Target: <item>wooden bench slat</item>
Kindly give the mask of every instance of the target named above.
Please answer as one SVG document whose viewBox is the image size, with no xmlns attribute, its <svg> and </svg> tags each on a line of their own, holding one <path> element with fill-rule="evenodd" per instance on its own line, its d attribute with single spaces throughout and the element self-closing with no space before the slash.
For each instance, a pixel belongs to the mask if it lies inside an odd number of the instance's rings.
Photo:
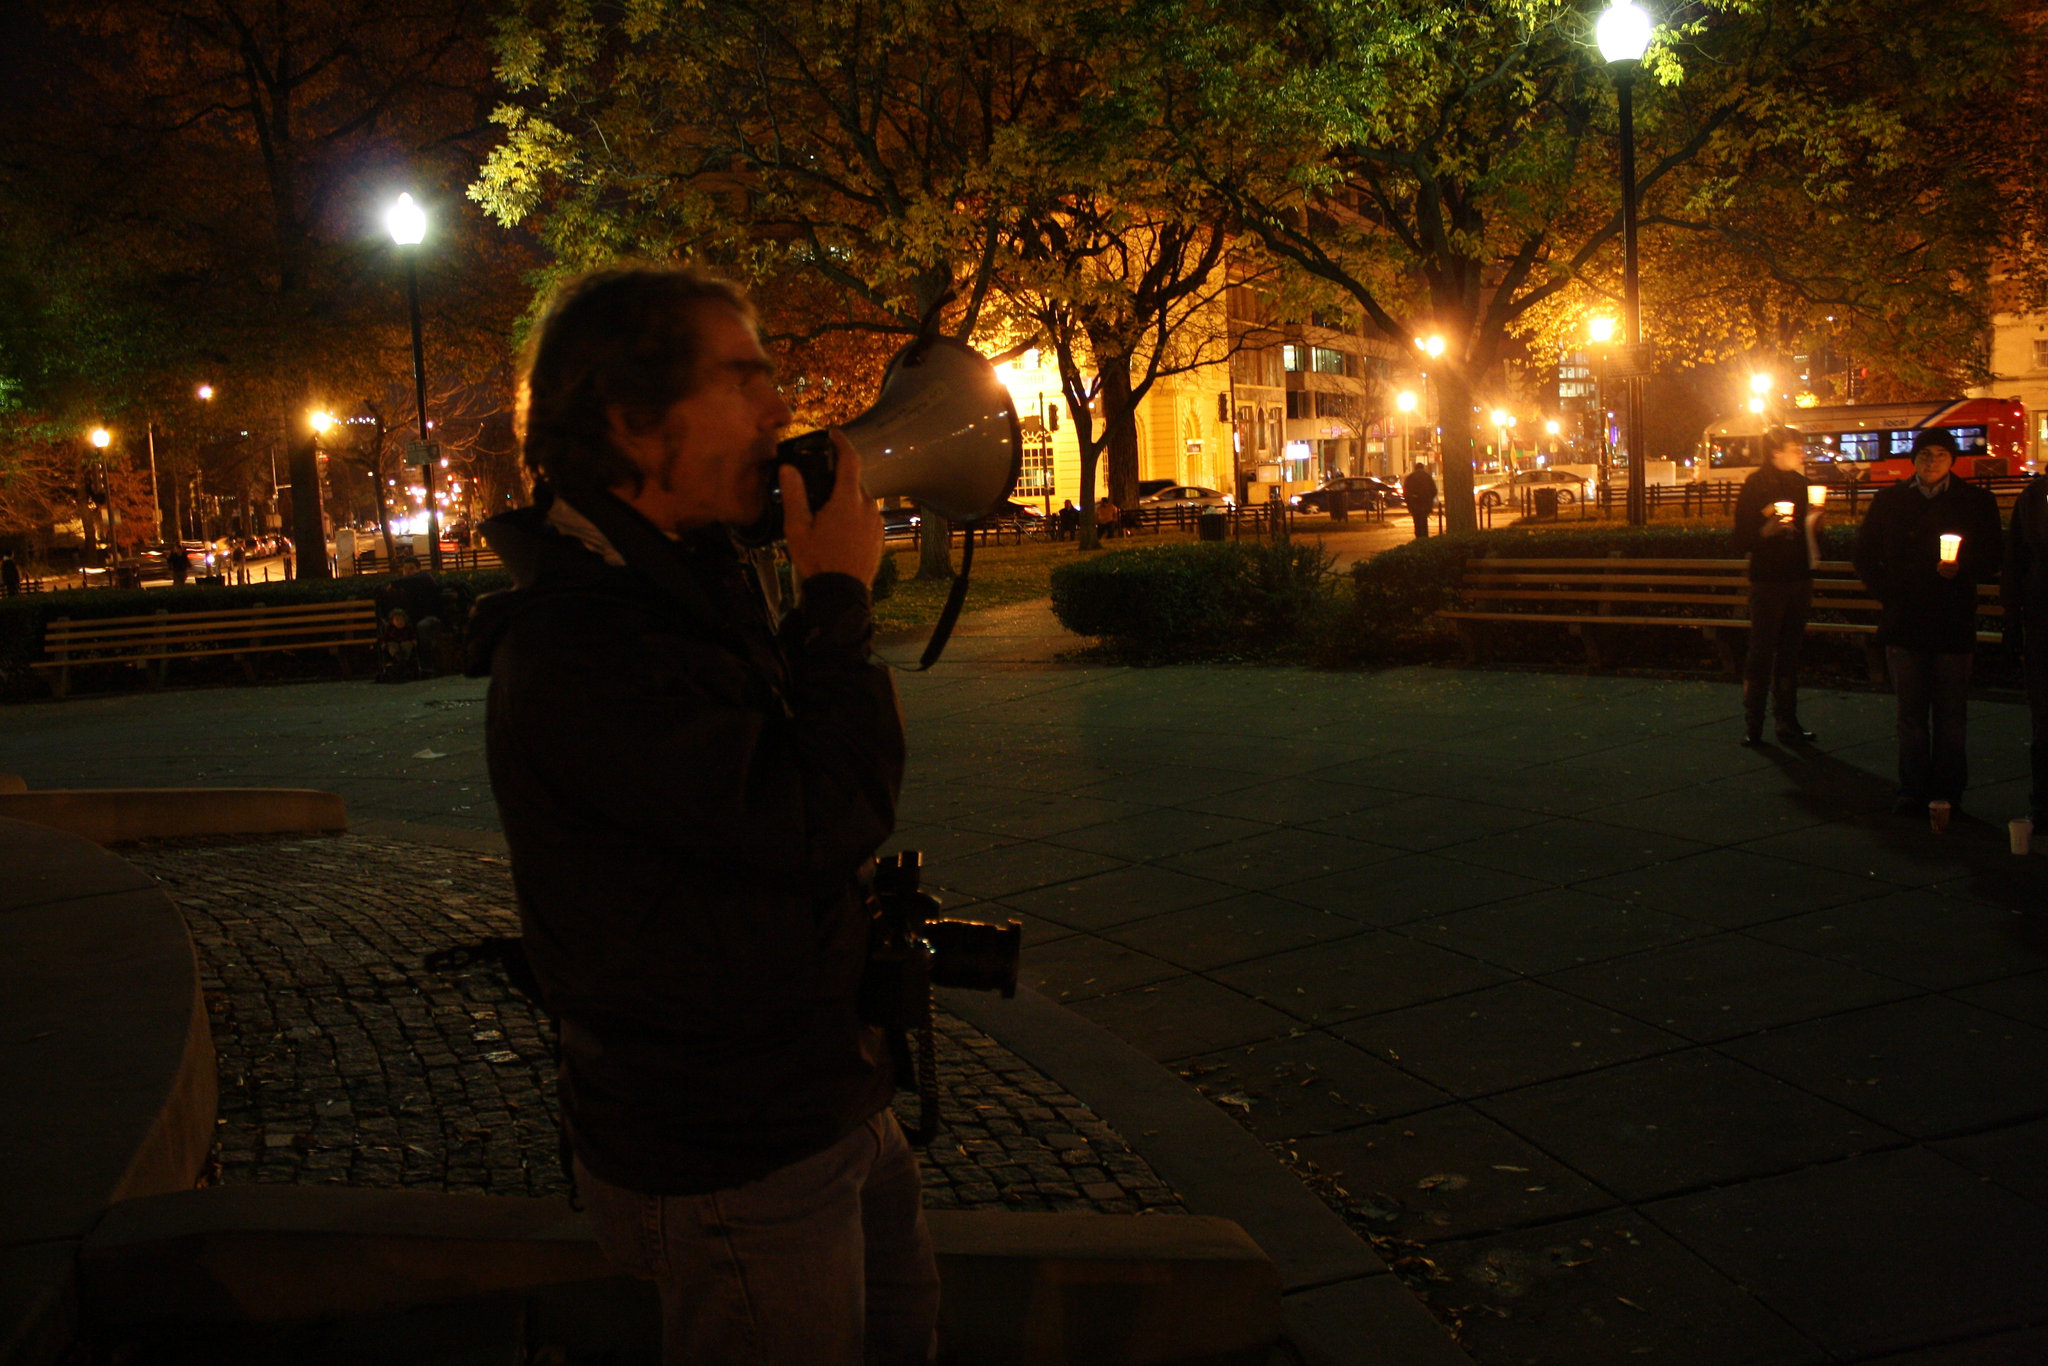
<svg viewBox="0 0 2048 1366">
<path fill-rule="evenodd" d="M 308 641 L 143 653 L 77 658 L 32 662 L 32 668 L 63 668 L 105 663 L 137 663 L 158 660 L 191 659 L 298 649 L 345 648 L 355 646 L 376 646 L 374 636 L 361 638 Z"/>
<path fill-rule="evenodd" d="M 45 639 L 50 648 L 118 648 L 133 644 L 153 644 L 168 639 L 201 641 L 222 640 L 248 636 L 297 635 L 376 630 L 375 620 L 352 620 L 340 622 L 317 622 L 281 620 L 274 622 L 216 624 L 201 630 L 182 630 L 171 628 L 160 631 L 125 632 L 118 636 L 65 636 Z"/>
</svg>

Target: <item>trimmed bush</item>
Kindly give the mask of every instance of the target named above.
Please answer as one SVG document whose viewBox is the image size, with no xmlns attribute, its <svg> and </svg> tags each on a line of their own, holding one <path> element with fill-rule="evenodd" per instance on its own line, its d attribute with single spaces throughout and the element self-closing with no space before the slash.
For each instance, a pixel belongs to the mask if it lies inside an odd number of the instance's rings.
<svg viewBox="0 0 2048 1366">
<path fill-rule="evenodd" d="M 1052 607 L 1061 623 L 1076 634 L 1100 638 L 1116 655 L 1137 662 L 1262 658 L 1301 648 L 1331 600 L 1331 557 L 1317 544 L 1224 542 L 1168 545 L 1111 552 L 1057 566 L 1050 579 Z"/>
</svg>

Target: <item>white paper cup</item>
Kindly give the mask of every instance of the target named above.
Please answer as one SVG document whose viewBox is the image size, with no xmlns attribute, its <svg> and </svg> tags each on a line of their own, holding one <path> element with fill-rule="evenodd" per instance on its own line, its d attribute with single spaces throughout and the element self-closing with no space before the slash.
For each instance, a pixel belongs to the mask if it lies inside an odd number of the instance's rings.
<svg viewBox="0 0 2048 1366">
<path fill-rule="evenodd" d="M 1948 829 L 1952 808 L 1951 803 L 1945 800 L 1935 800 L 1930 802 L 1928 807 L 1931 827 L 1935 833 L 1944 833 Z"/>
<path fill-rule="evenodd" d="M 1781 520 L 1789 521 L 1793 516 L 1795 504 L 1790 501 L 1779 501 L 1772 504 L 1775 515 Z"/>
<path fill-rule="evenodd" d="M 1940 536 L 1940 562 L 1946 564 L 1957 563 L 1962 536 L 1955 533 L 1946 533 Z"/>
<path fill-rule="evenodd" d="M 1818 507 L 1826 504 L 1828 493 L 1826 485 L 1809 485 L 1808 492 L 1808 502 L 1810 506 Z"/>
<path fill-rule="evenodd" d="M 2023 817 L 2012 819 L 2009 823 L 2009 832 L 2011 852 L 2015 855 L 2025 855 L 2030 852 L 2033 824 L 2032 819 Z"/>
</svg>

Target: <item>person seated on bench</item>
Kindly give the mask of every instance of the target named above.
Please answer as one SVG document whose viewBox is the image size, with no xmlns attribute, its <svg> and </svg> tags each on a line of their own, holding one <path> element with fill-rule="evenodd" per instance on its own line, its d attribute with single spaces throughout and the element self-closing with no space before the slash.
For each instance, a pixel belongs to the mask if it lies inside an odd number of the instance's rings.
<svg viewBox="0 0 2048 1366">
<path fill-rule="evenodd" d="M 1734 511 L 1733 548 L 1748 555 L 1750 629 L 1743 677 L 1744 745 L 1761 744 L 1767 699 L 1775 713 L 1777 740 L 1783 744 L 1812 742 L 1816 737 L 1798 719 L 1797 690 L 1799 655 L 1812 600 L 1813 574 L 1808 543 L 1824 515 L 1822 508 L 1809 505 L 1802 436 L 1788 427 L 1776 426 L 1765 435 L 1766 463 L 1743 482 Z"/>
</svg>

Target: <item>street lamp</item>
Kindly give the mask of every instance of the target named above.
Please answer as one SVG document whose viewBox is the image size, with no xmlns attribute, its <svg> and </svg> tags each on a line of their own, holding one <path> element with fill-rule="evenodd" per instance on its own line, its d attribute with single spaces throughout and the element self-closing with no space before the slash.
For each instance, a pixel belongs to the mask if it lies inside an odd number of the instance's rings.
<svg viewBox="0 0 2048 1366">
<path fill-rule="evenodd" d="M 1641 360 L 1642 330 L 1638 273 L 1637 214 L 1632 89 L 1636 68 L 1647 47 L 1653 27 L 1649 16 L 1630 0 L 1615 0 L 1601 15 L 1596 24 L 1596 42 L 1613 75 L 1618 95 L 1624 260 L 1623 291 L 1628 362 L 1624 385 L 1624 406 L 1631 482 L 1628 489 L 1627 518 L 1629 525 L 1645 525 L 1648 519 L 1646 458 L 1641 403 Z"/>
<path fill-rule="evenodd" d="M 427 506 L 429 521 L 430 569 L 438 574 L 442 568 L 438 516 L 432 496 L 434 481 L 433 451 L 430 444 L 425 394 L 423 335 L 415 251 L 403 252 L 406 261 L 415 377 L 417 414 L 422 450 L 421 462 L 428 491 Z M 401 194 L 385 213 L 385 224 L 395 244 L 403 248 L 417 247 L 425 238 L 426 214 L 409 194 Z"/>
</svg>

